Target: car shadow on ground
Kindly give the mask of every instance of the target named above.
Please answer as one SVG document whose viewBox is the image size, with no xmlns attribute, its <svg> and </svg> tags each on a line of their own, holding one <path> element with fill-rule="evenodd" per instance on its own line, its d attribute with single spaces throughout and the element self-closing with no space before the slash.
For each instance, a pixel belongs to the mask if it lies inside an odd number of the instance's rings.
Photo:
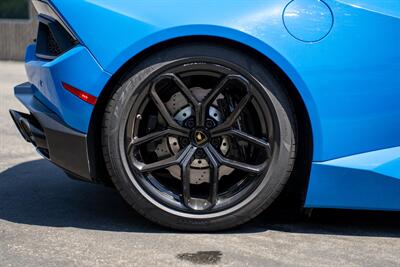
<svg viewBox="0 0 400 267">
<path fill-rule="evenodd" d="M 170 233 L 175 231 L 155 225 L 136 213 L 128 206 L 114 189 L 99 185 L 95 185 L 69 179 L 62 171 L 45 160 L 38 160 L 19 164 L 0 173 L 0 220 L 23 224 L 56 227 L 72 227 L 97 230 L 135 232 Z M 394 237 L 400 237 L 400 212 L 373 212 L 359 211 L 315 210 L 311 218 L 307 218 L 287 209 L 276 206 L 272 210 L 264 213 L 251 222 L 233 230 L 223 232 L 218 234 L 244 234 L 264 232 L 271 230 L 295 233 L 337 235 Z"/>
</svg>

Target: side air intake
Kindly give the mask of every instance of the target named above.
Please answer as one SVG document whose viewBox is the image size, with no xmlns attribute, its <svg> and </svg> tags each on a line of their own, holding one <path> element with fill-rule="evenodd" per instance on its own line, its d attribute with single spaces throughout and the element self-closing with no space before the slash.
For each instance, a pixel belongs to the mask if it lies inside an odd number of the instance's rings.
<svg viewBox="0 0 400 267">
<path fill-rule="evenodd" d="M 56 12 L 52 8 L 47 2 L 34 0 L 33 3 L 39 15 L 38 17 L 39 21 L 38 33 L 36 40 L 36 56 L 40 58 L 50 60 L 55 58 L 67 51 L 79 43 L 77 39 L 72 32 Z"/>
</svg>

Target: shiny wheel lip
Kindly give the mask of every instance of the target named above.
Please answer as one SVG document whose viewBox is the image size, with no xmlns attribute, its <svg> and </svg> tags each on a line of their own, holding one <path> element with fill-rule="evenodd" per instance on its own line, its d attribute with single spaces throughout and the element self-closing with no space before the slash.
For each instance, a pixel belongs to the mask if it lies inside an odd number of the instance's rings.
<svg viewBox="0 0 400 267">
<path fill-rule="evenodd" d="M 247 192 L 246 198 L 237 203 L 233 206 L 222 209 L 197 211 L 193 208 L 188 210 L 186 206 L 190 205 L 187 202 L 181 207 L 160 201 L 160 199 L 154 196 L 154 187 L 150 188 L 143 185 L 143 178 L 140 178 L 143 172 L 151 170 L 154 166 L 139 168 L 133 167 L 129 159 L 124 157 L 123 161 L 125 166 L 130 168 L 127 172 L 132 182 L 142 195 L 152 203 L 162 209 L 170 213 L 185 217 L 195 218 L 220 216 L 234 211 L 246 204 L 254 197 L 268 180 L 269 167 L 269 163 L 262 166 L 256 166 L 262 169 L 264 179 L 261 179 L 257 186 Z M 218 164 L 234 164 L 237 162 L 232 162 L 215 152 L 215 148 L 208 143 L 200 145 L 209 158 L 211 167 L 217 169 Z M 195 58 L 178 61 L 173 63 L 174 66 L 169 66 L 156 72 L 164 74 L 155 76 L 156 82 L 165 77 L 176 80 L 176 75 L 171 74 L 168 69 L 175 67 L 182 67 L 189 61 L 200 62 Z M 194 154 L 199 146 L 190 144 L 178 155 L 173 159 L 174 163 L 179 163 L 180 166 L 187 167 L 187 161 L 186 159 Z M 209 135 L 220 136 L 230 131 L 234 135 L 242 135 L 237 131 L 228 128 L 229 121 L 234 121 L 234 116 L 232 118 L 214 129 L 209 129 Z M 231 63 L 223 62 L 215 62 L 219 60 L 211 59 L 207 61 L 203 58 L 201 60 L 202 64 L 210 64 L 217 68 L 222 68 L 232 72 L 232 66 L 227 66 Z M 259 82 L 252 78 L 250 74 L 246 73 L 246 78 L 241 75 L 230 74 L 226 76 L 224 80 L 235 79 L 241 79 L 248 84 L 248 78 L 259 87 L 264 88 Z M 172 126 L 165 130 L 172 133 L 185 134 L 190 134 L 190 131 L 181 128 L 180 126 L 169 120 Z M 274 152 L 272 147 L 276 145 L 274 141 L 274 145 L 268 143 L 267 146 L 270 153 L 270 158 L 269 162 L 272 160 Z M 249 171 L 255 171 L 255 167 L 244 164 L 240 168 Z M 192 99 L 192 103 L 198 107 L 196 111 L 197 115 L 201 117 L 201 106 Z M 203 127 L 204 120 L 200 119 L 197 126 Z M 121 145 L 125 152 L 129 153 L 129 148 L 127 149 Z M 149 92 L 154 94 L 154 91 L 151 91 L 152 85 Z M 259 142 L 259 145 L 263 145 L 263 142 Z M 215 203 L 210 207 L 216 207 Z M 247 101 L 252 97 L 248 97 Z"/>
</svg>

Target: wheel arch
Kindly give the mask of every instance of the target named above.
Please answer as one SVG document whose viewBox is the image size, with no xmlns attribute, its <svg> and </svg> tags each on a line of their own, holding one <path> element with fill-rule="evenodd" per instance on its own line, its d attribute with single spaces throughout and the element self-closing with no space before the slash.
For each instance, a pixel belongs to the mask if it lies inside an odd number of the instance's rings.
<svg viewBox="0 0 400 267">
<path fill-rule="evenodd" d="M 264 53 L 256 49 L 238 41 L 221 37 L 200 35 L 172 38 L 152 45 L 134 55 L 122 65 L 118 69 L 111 77 L 99 96 L 91 118 L 88 136 L 89 153 L 92 155 L 93 163 L 91 165 L 98 180 L 108 185 L 113 185 L 105 168 L 104 160 L 101 151 L 101 127 L 106 105 L 108 100 L 115 90 L 117 85 L 124 79 L 130 69 L 153 52 L 162 49 L 172 46 L 186 44 L 190 42 L 202 42 L 213 43 L 238 48 L 251 56 L 256 56 L 264 65 L 268 69 L 273 73 L 280 83 L 284 84 L 290 99 L 293 103 L 298 126 L 298 157 L 295 163 L 294 170 L 286 188 L 291 192 L 298 192 L 303 201 L 305 195 L 311 166 L 313 151 L 313 128 L 311 122 L 310 113 L 310 109 L 313 110 L 313 102 L 310 108 L 306 102 L 305 98 L 312 102 L 312 101 L 303 82 L 293 69 L 285 71 L 274 61 Z M 303 90 L 303 94 L 299 88 L 288 74 L 288 72 L 295 76 L 297 81 Z M 307 162 L 307 164 L 302 163 Z"/>
</svg>

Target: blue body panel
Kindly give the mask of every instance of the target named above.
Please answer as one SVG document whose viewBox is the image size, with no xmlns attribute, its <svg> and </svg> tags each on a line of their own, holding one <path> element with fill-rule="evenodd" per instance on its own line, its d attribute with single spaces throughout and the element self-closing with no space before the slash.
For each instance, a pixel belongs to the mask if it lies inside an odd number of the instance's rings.
<svg viewBox="0 0 400 267">
<path fill-rule="evenodd" d="M 92 107 L 59 88 L 61 80 L 97 96 L 101 93 L 109 78 L 130 59 L 144 50 L 161 42 L 181 37 L 194 36 L 210 36 L 228 39 L 244 44 L 260 52 L 277 64 L 295 85 L 306 106 L 312 127 L 314 151 L 311 177 L 306 205 L 310 207 L 326 207 L 392 209 L 400 209 L 400 196 L 397 192 L 400 167 L 396 159 L 400 157 L 400 107 L 398 103 L 400 99 L 400 0 L 269 0 L 246 1 L 242 0 L 197 1 L 175 0 L 164 1 L 152 0 L 141 1 L 107 0 L 51 0 L 54 6 L 77 35 L 82 44 L 52 62 L 41 63 L 29 57 L 27 67 L 30 79 L 38 87 L 38 79 L 50 79 L 48 89 L 39 89 L 43 98 L 71 127 L 87 133 Z M 377 160 L 385 154 L 385 161 L 380 162 L 381 170 L 360 168 L 363 163 Z M 375 198 L 365 199 L 365 194 L 378 193 L 388 189 L 388 193 Z"/>
<path fill-rule="evenodd" d="M 36 57 L 35 52 L 35 44 L 27 47 L 26 58 L 26 69 L 29 81 L 35 88 L 35 96 L 39 99 L 51 109 L 71 127 L 84 133 L 88 131 L 89 124 L 91 116 L 93 110 L 93 106 L 81 100 L 67 91 L 62 86 L 63 81 L 93 95 L 97 97 L 99 92 L 98 88 L 103 88 L 110 77 L 109 74 L 103 71 L 86 48 L 82 46 L 77 46 L 59 57 L 52 61 L 44 61 Z"/>
<path fill-rule="evenodd" d="M 400 210 L 400 147 L 391 148 L 355 155 L 347 157 L 319 163 L 313 163 L 309 189 L 305 205 L 307 207 L 343 208 L 358 209 L 391 210 Z"/>
</svg>

